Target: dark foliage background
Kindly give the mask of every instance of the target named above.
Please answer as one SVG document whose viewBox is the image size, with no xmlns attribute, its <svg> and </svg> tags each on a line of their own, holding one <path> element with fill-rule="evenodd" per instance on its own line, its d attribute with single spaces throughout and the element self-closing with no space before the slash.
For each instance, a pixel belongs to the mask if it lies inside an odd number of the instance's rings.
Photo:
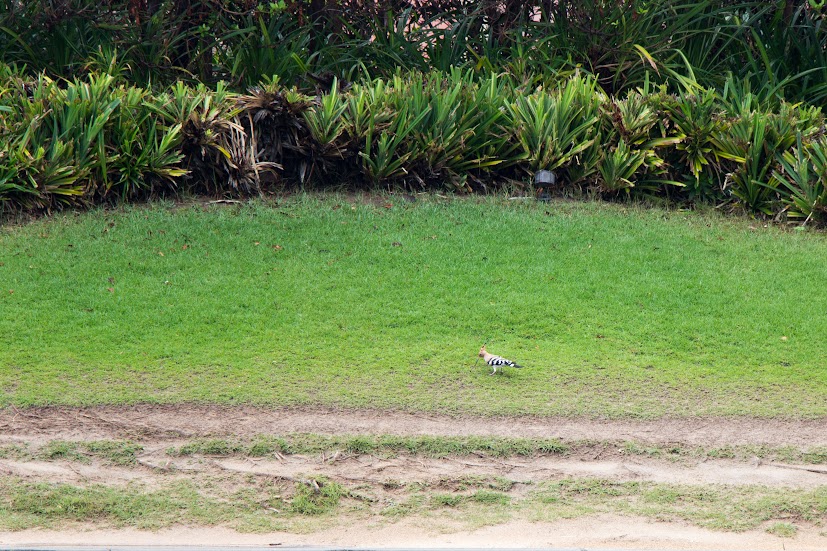
<svg viewBox="0 0 827 551">
<path fill-rule="evenodd" d="M 252 0 L 0 0 L 0 203 L 7 208 L 37 209 L 139 198 L 182 191 L 223 195 L 258 194 L 285 186 L 392 187 L 483 191 L 505 186 L 528 189 L 538 170 L 556 171 L 555 192 L 591 192 L 612 198 L 639 195 L 686 204 L 704 200 L 779 219 L 821 223 L 827 202 L 827 144 L 821 107 L 827 97 L 827 34 L 822 1 L 593 0 L 584 1 L 444 0 L 283 0 L 265 3 Z"/>
<path fill-rule="evenodd" d="M 761 94 L 822 104 L 827 93 L 827 37 L 821 3 L 808 1 L 610 0 L 565 1 L 467 0 L 282 0 L 274 3 L 249 0 L 1 0 L 0 5 L 0 59 L 9 64 L 25 65 L 33 74 L 44 70 L 52 77 L 76 76 L 93 69 L 125 72 L 131 81 L 143 85 L 167 85 L 179 79 L 214 83 L 223 79 L 233 87 L 246 87 L 277 74 L 285 82 L 309 86 L 329 82 L 331 74 L 346 80 L 387 76 L 398 69 L 472 68 L 480 72 L 508 72 L 524 79 L 543 79 L 579 69 L 595 74 L 604 90 L 616 92 L 640 86 L 645 81 L 673 83 L 688 76 L 705 86 L 722 87 L 729 72 Z"/>
</svg>

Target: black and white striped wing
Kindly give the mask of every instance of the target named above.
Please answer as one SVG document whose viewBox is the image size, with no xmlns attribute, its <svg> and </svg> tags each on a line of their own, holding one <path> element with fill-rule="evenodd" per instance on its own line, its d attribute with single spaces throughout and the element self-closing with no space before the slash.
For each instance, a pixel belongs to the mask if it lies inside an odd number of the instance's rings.
<svg viewBox="0 0 827 551">
<path fill-rule="evenodd" d="M 507 366 L 513 366 L 514 362 L 498 356 L 492 356 L 487 362 L 488 365 L 492 367 Z"/>
</svg>

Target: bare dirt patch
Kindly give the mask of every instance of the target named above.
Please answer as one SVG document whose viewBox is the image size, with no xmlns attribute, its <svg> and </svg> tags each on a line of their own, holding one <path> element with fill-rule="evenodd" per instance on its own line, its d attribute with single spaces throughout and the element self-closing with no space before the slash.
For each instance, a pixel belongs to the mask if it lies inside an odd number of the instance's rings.
<svg viewBox="0 0 827 551">
<path fill-rule="evenodd" d="M 827 485 L 827 466 L 776 464 L 757 459 L 663 458 L 619 453 L 623 442 L 632 441 L 644 444 L 720 447 L 745 445 L 808 448 L 827 445 L 826 420 L 722 419 L 611 420 L 520 417 L 496 418 L 455 417 L 397 412 L 178 405 L 170 406 L 143 405 L 126 407 L 0 409 L 0 444 L 14 444 L 30 450 L 57 440 L 87 441 L 129 439 L 142 445 L 137 466 L 112 465 L 97 456 L 88 461 L 10 457 L 0 460 L 0 476 L 13 476 L 29 482 L 57 482 L 80 485 L 99 484 L 114 486 L 138 483 L 154 489 L 175 480 L 220 482 L 230 488 L 254 480 L 282 480 L 288 485 L 306 477 L 325 477 L 357 492 L 366 492 L 373 505 L 400 499 L 402 492 L 394 484 L 425 484 L 446 492 L 456 491 L 457 480 L 508 480 L 514 485 L 505 491 L 515 500 L 543 482 L 584 478 L 624 482 L 646 482 L 691 485 L 757 486 L 818 491 Z M 535 522 L 514 518 L 489 526 L 475 527 L 415 515 L 396 520 L 374 515 L 369 522 L 339 520 L 336 529 L 317 528 L 302 536 L 295 533 L 239 534 L 229 529 L 180 527 L 154 532 L 76 526 L 57 531 L 33 530 L 0 534 L 0 544 L 116 544 L 123 543 L 186 544 L 317 545 L 436 547 L 583 547 L 613 549 L 690 549 L 707 548 L 732 549 L 781 548 L 806 550 L 827 548 L 827 529 L 821 524 L 799 526 L 795 539 L 780 538 L 761 529 L 736 534 L 716 532 L 681 523 L 658 522 L 605 515 Z M 419 436 L 475 436 L 602 441 L 600 454 L 538 454 L 531 456 L 495 457 L 484 454 L 435 458 L 399 453 L 386 456 L 343 452 L 247 457 L 243 454 L 179 456 L 167 451 L 199 438 L 251 439 L 259 435 L 283 435 L 293 433 Z"/>
<path fill-rule="evenodd" d="M 740 445 L 810 447 L 827 445 L 827 423 L 823 420 L 782 420 L 707 418 L 639 421 L 522 417 L 498 418 L 454 417 L 382 411 L 310 409 L 276 409 L 190 405 L 141 405 L 126 407 L 0 409 L 0 442 L 36 447 L 57 439 L 79 441 L 130 439 L 144 447 L 138 462 L 148 471 L 140 475 L 133 470 L 95 461 L 85 465 L 70 461 L 0 461 L 0 472 L 60 482 L 152 480 L 151 469 L 208 472 L 225 469 L 252 474 L 293 476 L 299 473 L 321 474 L 342 480 L 361 480 L 379 483 L 386 479 L 428 480 L 469 475 L 505 476 L 519 482 L 577 477 L 587 477 L 618 481 L 647 481 L 681 484 L 713 484 L 783 486 L 811 489 L 827 484 L 827 465 L 792 465 L 758 459 L 668 458 L 623 452 L 623 441 L 645 445 L 675 445 L 720 447 Z M 418 436 L 493 436 L 602 442 L 599 446 L 561 455 L 549 454 L 526 457 L 499 458 L 487 456 L 428 458 L 399 454 L 393 457 L 339 453 L 334 456 L 279 455 L 279 460 L 264 458 L 213 458 L 207 461 L 171 456 L 166 452 L 196 438 L 248 439 L 260 435 L 283 435 L 292 433 Z"/>
<path fill-rule="evenodd" d="M 618 482 L 641 481 L 672 484 L 695 485 L 719 484 L 816 489 L 827 485 L 827 466 L 792 465 L 760 462 L 745 463 L 727 459 L 683 461 L 679 462 L 653 458 L 637 457 L 593 460 L 545 455 L 530 457 L 502 458 L 479 456 L 431 458 L 401 454 L 390 457 L 357 454 L 305 455 L 289 455 L 278 458 L 224 457 L 216 456 L 170 457 L 158 442 L 146 441 L 148 451 L 140 455 L 138 468 L 114 467 L 98 460 L 83 464 L 66 460 L 28 461 L 0 459 L 0 474 L 58 483 L 93 483 L 117 485 L 139 482 L 152 486 L 161 479 L 180 478 L 198 474 L 218 475 L 227 472 L 292 480 L 302 477 L 325 476 L 345 484 L 366 483 L 379 487 L 390 481 L 437 483 L 444 480 L 459 480 L 470 477 L 501 477 L 517 483 L 532 484 L 545 481 L 572 478 L 593 478 Z"/>
<path fill-rule="evenodd" d="M 687 550 L 714 549 L 722 551 L 760 550 L 823 551 L 827 540 L 818 528 L 802 529 L 794 539 L 773 536 L 761 530 L 738 533 L 724 533 L 667 522 L 655 522 L 611 515 L 600 515 L 570 520 L 564 519 L 552 522 L 534 522 L 519 520 L 473 530 L 458 530 L 447 533 L 435 528 L 434 522 L 417 519 L 406 519 L 393 523 L 379 523 L 367 526 L 355 524 L 316 532 L 312 536 L 282 532 L 263 534 L 241 534 L 226 528 L 179 527 L 153 532 L 133 530 L 99 530 L 92 526 L 69 531 L 35 530 L 12 533 L 0 533 L 0 545 L 77 545 L 122 546 L 139 544 L 164 546 L 182 545 L 302 547 L 310 545 L 367 548 L 550 548 L 605 550 Z"/>
<path fill-rule="evenodd" d="M 492 436 L 534 438 L 559 438 L 563 440 L 634 441 L 656 444 L 678 443 L 702 446 L 753 445 L 810 447 L 827 446 L 827 419 L 801 420 L 741 418 L 681 418 L 646 420 L 522 417 L 483 418 L 479 417 L 457 417 L 389 411 L 287 408 L 279 409 L 244 406 L 185 405 L 149 405 L 78 408 L 57 407 L 17 409 L 7 408 L 0 410 L 0 438 L 18 437 L 54 439 L 135 438 L 153 437 L 174 439 L 183 437 L 222 436 L 250 437 L 260 434 L 283 434 L 297 432 L 329 434 L 369 434 L 459 436 Z"/>
</svg>

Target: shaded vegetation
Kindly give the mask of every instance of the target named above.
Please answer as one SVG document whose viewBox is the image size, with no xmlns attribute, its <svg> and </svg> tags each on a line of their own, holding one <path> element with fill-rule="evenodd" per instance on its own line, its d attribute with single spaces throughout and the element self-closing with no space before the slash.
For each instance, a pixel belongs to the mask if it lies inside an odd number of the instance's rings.
<svg viewBox="0 0 827 551">
<path fill-rule="evenodd" d="M 211 84 L 223 79 L 235 87 L 256 85 L 264 78 L 278 75 L 289 84 L 329 87 L 332 76 L 352 80 L 390 77 L 396 70 L 473 69 L 482 74 L 509 73 L 521 81 L 538 82 L 579 69 L 596 76 L 607 93 L 631 90 L 647 81 L 673 85 L 690 76 L 702 85 L 722 89 L 727 74 L 766 97 L 819 103 L 825 98 L 827 32 L 821 3 L 796 0 L 777 2 L 718 0 L 591 0 L 586 2 L 544 1 L 395 0 L 380 3 L 338 0 L 260 2 L 244 0 L 102 0 L 40 0 L 34 1 L 4 0 L 0 16 L 0 60 L 26 66 L 34 73 L 46 70 L 53 79 L 103 69 L 145 86 L 151 83 L 166 86 L 180 79 Z"/>
</svg>

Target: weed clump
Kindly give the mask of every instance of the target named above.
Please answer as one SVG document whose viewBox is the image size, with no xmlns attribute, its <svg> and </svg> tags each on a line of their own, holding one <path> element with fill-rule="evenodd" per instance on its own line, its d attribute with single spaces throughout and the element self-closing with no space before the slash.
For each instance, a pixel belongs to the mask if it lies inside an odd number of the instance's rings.
<svg viewBox="0 0 827 551">
<path fill-rule="evenodd" d="M 220 439 L 209 439 L 207 440 L 198 440 L 188 443 L 177 449 L 172 449 L 168 450 L 168 455 L 189 456 L 198 454 L 224 456 L 230 455 L 244 451 L 244 447 L 240 444 Z"/>
<path fill-rule="evenodd" d="M 781 537 L 788 537 L 786 538 L 794 537 L 797 533 L 797 527 L 789 523 L 779 522 L 775 523 L 766 529 L 766 532 Z"/>
<path fill-rule="evenodd" d="M 345 490 L 341 485 L 326 478 L 318 478 L 296 483 L 296 491 L 291 504 L 291 508 L 293 512 L 304 515 L 320 515 L 330 512 L 337 507 L 342 496 L 346 494 Z"/>
</svg>

